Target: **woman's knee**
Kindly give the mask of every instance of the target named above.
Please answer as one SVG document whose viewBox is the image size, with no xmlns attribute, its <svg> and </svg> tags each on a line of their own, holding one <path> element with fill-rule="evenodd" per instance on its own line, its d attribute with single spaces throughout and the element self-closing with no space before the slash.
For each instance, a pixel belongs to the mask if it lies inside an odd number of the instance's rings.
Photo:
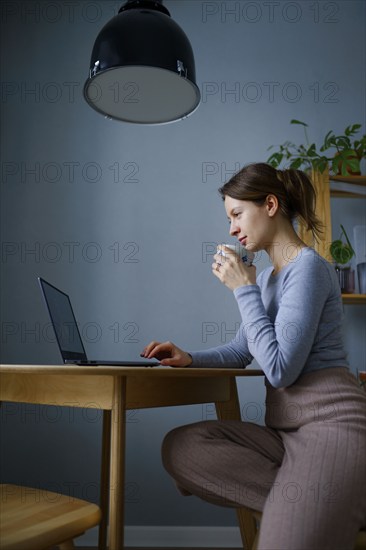
<svg viewBox="0 0 366 550">
<path fill-rule="evenodd" d="M 170 472 L 173 472 L 179 469 L 180 465 L 187 465 L 189 458 L 194 456 L 196 450 L 202 447 L 204 440 L 208 437 L 210 425 L 213 421 L 204 421 L 181 426 L 170 431 L 165 437 L 162 444 L 162 458 L 164 467 Z"/>
</svg>

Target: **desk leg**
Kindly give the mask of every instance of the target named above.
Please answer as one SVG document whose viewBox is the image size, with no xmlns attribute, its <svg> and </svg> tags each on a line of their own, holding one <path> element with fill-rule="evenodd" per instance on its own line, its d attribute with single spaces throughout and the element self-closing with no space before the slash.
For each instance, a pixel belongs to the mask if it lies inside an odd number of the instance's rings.
<svg viewBox="0 0 366 550">
<path fill-rule="evenodd" d="M 110 473 L 110 505 L 109 524 L 110 528 L 109 533 L 109 550 L 123 550 L 124 546 L 124 480 L 125 458 L 125 415 L 126 393 L 126 378 L 121 376 L 114 376 L 114 394 L 111 418 L 111 450 Z"/>
<path fill-rule="evenodd" d="M 102 512 L 102 518 L 99 529 L 98 550 L 107 550 L 108 511 L 109 503 L 109 489 L 110 467 L 111 434 L 111 410 L 103 410 L 103 425 L 102 446 L 101 469 L 101 478 L 100 483 L 101 487 L 100 498 L 100 505 Z"/>
<path fill-rule="evenodd" d="M 240 406 L 237 389 L 236 379 L 233 376 L 230 380 L 230 399 L 227 401 L 215 402 L 217 415 L 220 420 L 241 420 L 241 415 Z M 236 509 L 236 511 L 243 544 L 243 548 L 251 549 L 253 545 L 257 530 L 255 520 L 251 510 L 244 507 Z"/>
<path fill-rule="evenodd" d="M 237 389 L 236 380 L 234 377 L 230 377 L 230 400 L 226 401 L 217 402 L 215 403 L 217 415 L 220 420 L 241 420 L 241 414 L 239 401 Z"/>
</svg>

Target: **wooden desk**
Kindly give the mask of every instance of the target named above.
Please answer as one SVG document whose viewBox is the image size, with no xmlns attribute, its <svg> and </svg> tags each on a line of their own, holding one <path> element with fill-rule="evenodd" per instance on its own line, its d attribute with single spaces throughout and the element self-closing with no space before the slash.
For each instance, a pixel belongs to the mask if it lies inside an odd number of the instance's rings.
<svg viewBox="0 0 366 550">
<path fill-rule="evenodd" d="M 107 520 L 109 508 L 109 550 L 123 550 L 125 442 L 125 425 L 126 411 L 130 408 L 135 409 L 215 402 L 218 416 L 222 419 L 241 419 L 235 376 L 263 376 L 262 371 L 251 369 L 226 369 L 145 367 L 91 367 L 48 365 L 0 365 L 0 401 L 66 406 L 103 409 L 103 427 L 101 489 L 101 505 L 103 517 L 99 532 L 99 549 L 105 550 L 108 524 Z"/>
</svg>

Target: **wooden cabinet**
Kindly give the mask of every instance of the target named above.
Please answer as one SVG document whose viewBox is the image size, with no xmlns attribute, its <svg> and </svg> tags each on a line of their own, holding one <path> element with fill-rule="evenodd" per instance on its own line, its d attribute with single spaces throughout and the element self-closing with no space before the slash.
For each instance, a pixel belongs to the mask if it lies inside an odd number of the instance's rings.
<svg viewBox="0 0 366 550">
<path fill-rule="evenodd" d="M 307 231 L 303 225 L 299 223 L 299 235 L 309 246 L 313 246 L 317 251 L 321 255 L 329 261 L 331 261 L 331 257 L 329 251 L 329 247 L 333 239 L 331 232 L 331 208 L 330 197 L 347 198 L 363 198 L 366 202 L 366 196 L 362 191 L 366 189 L 366 176 L 350 176 L 346 177 L 340 176 L 329 176 L 328 170 L 322 173 L 312 171 L 312 179 L 317 195 L 316 213 L 319 218 L 324 224 L 324 232 L 319 242 L 314 242 L 311 232 Z M 349 304 L 366 304 L 366 294 L 343 294 L 343 302 Z"/>
</svg>

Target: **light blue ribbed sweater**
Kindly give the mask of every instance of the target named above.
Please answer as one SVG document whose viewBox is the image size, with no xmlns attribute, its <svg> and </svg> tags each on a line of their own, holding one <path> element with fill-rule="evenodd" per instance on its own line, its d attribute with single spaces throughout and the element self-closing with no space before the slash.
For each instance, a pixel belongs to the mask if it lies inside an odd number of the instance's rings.
<svg viewBox="0 0 366 550">
<path fill-rule="evenodd" d="M 288 264 L 276 275 L 272 275 L 273 268 L 264 269 L 257 278 L 257 284 L 239 287 L 233 292 L 238 304 L 242 322 L 235 338 L 228 344 L 202 351 L 190 352 L 193 360 L 191 367 L 211 367 L 244 368 L 255 358 L 270 384 L 276 388 L 291 386 L 301 374 L 328 367 L 348 367 L 343 341 L 342 328 L 343 310 L 339 283 L 333 266 L 320 256 L 311 248 L 303 248 L 295 260 Z"/>
</svg>

